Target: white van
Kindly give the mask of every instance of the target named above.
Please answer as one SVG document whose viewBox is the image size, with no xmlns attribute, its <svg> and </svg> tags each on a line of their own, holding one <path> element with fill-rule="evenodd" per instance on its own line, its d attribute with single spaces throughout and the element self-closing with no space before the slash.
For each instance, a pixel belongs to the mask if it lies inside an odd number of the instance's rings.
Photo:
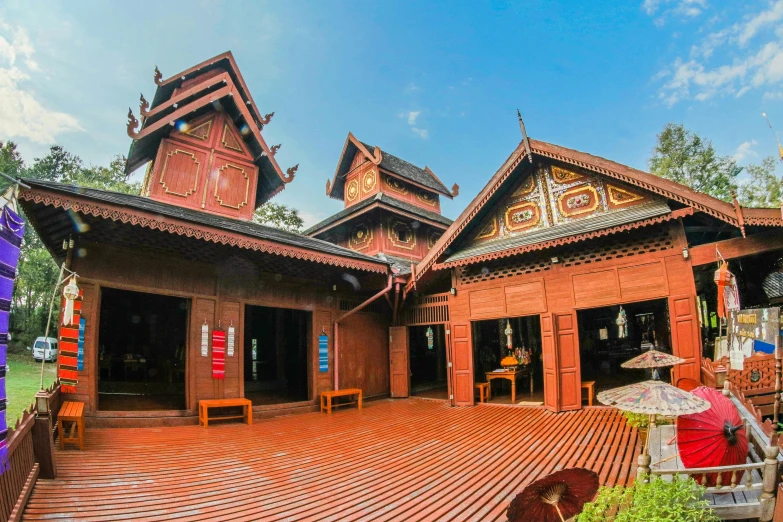
<svg viewBox="0 0 783 522">
<path fill-rule="evenodd" d="M 37 337 L 32 348 L 32 354 L 35 361 L 40 361 L 44 359 L 49 362 L 53 362 L 57 360 L 58 350 L 58 340 L 49 336 L 47 344 L 47 338 L 43 337 Z"/>
</svg>

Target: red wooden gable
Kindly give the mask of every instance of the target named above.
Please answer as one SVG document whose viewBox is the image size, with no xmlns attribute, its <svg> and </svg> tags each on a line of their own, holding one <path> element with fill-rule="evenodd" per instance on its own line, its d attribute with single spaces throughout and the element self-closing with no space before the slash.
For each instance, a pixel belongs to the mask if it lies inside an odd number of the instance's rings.
<svg viewBox="0 0 783 522">
<path fill-rule="evenodd" d="M 253 163 L 253 159 L 233 122 L 222 113 L 213 111 L 173 131 L 168 138 L 163 139 L 154 162 L 149 169 L 145 178 L 143 193 L 149 197 L 166 203 L 241 219 L 251 220 L 255 207 L 258 169 Z"/>
</svg>

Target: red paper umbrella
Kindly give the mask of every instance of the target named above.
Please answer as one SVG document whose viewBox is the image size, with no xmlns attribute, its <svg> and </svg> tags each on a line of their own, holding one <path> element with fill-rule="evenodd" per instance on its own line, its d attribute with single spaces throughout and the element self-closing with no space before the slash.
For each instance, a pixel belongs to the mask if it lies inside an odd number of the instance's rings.
<svg viewBox="0 0 783 522">
<path fill-rule="evenodd" d="M 568 518 L 580 513 L 585 503 L 593 499 L 599 487 L 599 479 L 597 474 L 592 471 L 581 468 L 571 468 L 556 472 L 529 485 L 512 500 L 507 511 L 508 522 L 563 522 Z"/>
<path fill-rule="evenodd" d="M 747 456 L 748 441 L 743 422 L 736 408 L 728 398 L 718 391 L 712 388 L 701 386 L 691 392 L 711 403 L 710 409 L 700 413 L 678 416 L 677 421 L 677 440 L 680 458 L 686 468 L 712 467 L 745 464 Z M 716 486 L 717 474 L 709 474 L 706 486 Z M 722 485 L 730 485 L 731 473 L 723 473 L 721 479 Z M 695 477 L 701 484 L 701 477 Z"/>
</svg>

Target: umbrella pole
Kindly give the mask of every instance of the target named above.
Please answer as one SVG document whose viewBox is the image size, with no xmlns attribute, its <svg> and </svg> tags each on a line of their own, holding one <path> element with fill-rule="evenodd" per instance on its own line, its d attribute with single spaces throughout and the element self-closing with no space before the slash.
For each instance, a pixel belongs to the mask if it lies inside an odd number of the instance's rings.
<svg viewBox="0 0 783 522">
<path fill-rule="evenodd" d="M 565 522 L 565 520 L 559 508 L 557 503 L 555 503 L 553 504 L 562 522 Z"/>
</svg>

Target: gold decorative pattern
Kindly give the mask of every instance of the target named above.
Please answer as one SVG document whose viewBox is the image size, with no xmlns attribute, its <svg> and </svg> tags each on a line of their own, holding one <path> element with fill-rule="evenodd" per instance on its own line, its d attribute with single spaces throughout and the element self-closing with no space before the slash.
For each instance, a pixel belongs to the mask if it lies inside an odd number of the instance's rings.
<svg viewBox="0 0 783 522">
<path fill-rule="evenodd" d="M 349 241 L 350 248 L 358 251 L 367 248 L 371 243 L 373 239 L 373 231 L 369 226 L 363 223 L 358 223 L 353 229 Z"/>
<path fill-rule="evenodd" d="M 354 201 L 358 197 L 359 193 L 359 184 L 357 179 L 352 179 L 348 184 L 346 191 L 346 197 L 349 202 Z"/>
<path fill-rule="evenodd" d="M 442 236 L 442 232 L 441 232 L 434 230 L 430 230 L 427 236 L 427 243 L 428 249 L 433 247 L 441 236 Z"/>
<path fill-rule="evenodd" d="M 224 124 L 223 133 L 221 141 L 222 144 L 225 148 L 236 151 L 243 153 L 244 151 L 236 136 L 229 127 L 228 123 Z"/>
<path fill-rule="evenodd" d="M 498 223 L 496 218 L 492 215 L 492 219 L 481 229 L 475 239 L 485 239 L 490 238 L 496 235 L 498 231 Z"/>
<path fill-rule="evenodd" d="M 367 193 L 371 191 L 376 187 L 377 181 L 377 175 L 376 171 L 371 169 L 366 172 L 363 176 L 362 183 L 363 192 Z"/>
<path fill-rule="evenodd" d="M 559 195 L 557 199 L 558 207 L 560 214 L 565 217 L 571 217 L 593 212 L 599 207 L 600 199 L 595 187 L 589 185 L 576 187 L 568 190 Z"/>
<path fill-rule="evenodd" d="M 552 180 L 559 184 L 566 184 L 575 182 L 583 180 L 584 176 L 557 166 L 551 166 L 552 177 L 551 175 Z"/>
<path fill-rule="evenodd" d="M 412 250 L 416 245 L 416 239 L 415 232 L 409 223 L 396 219 L 389 219 L 388 236 L 390 241 L 394 246 L 408 250 Z"/>
<path fill-rule="evenodd" d="M 529 201 L 527 202 L 522 202 L 509 206 L 504 213 L 504 222 L 506 230 L 513 232 L 524 230 L 536 226 L 540 221 L 541 215 L 540 206 L 535 202 Z"/>
<path fill-rule="evenodd" d="M 162 168 L 159 182 L 163 187 L 165 193 L 183 197 L 187 197 L 194 193 L 197 189 L 200 172 L 200 163 L 193 153 L 180 149 L 176 149 L 173 151 L 168 153 L 165 160 Z M 196 167 L 194 179 L 192 188 L 189 189 L 184 193 L 177 192 L 170 190 L 165 181 L 165 177 L 167 170 L 169 159 L 178 154 L 183 154 L 189 156 L 193 161 Z"/>
<path fill-rule="evenodd" d="M 388 187 L 390 191 L 402 195 L 408 195 L 408 189 L 407 185 L 398 179 L 390 176 L 383 176 L 384 183 Z"/>
<path fill-rule="evenodd" d="M 214 196 L 220 205 L 226 207 L 236 209 L 240 209 L 247 204 L 249 195 L 250 183 L 250 178 L 246 173 L 244 168 L 228 163 L 218 169 L 215 179 L 215 187 Z M 239 172 L 241 176 L 243 176 L 245 180 L 245 192 L 243 201 L 236 205 L 226 204 L 219 195 L 220 179 L 222 173 L 230 168 L 235 172 Z"/>
<path fill-rule="evenodd" d="M 431 193 L 422 189 L 421 189 L 416 192 L 417 199 L 426 204 L 433 207 L 437 206 L 437 198 Z"/>
<path fill-rule="evenodd" d="M 208 139 L 211 129 L 213 121 L 211 118 L 210 120 L 206 121 L 191 129 L 184 131 L 183 134 L 190 136 L 203 141 Z"/>
<path fill-rule="evenodd" d="M 534 191 L 536 187 L 535 180 L 535 176 L 532 174 L 527 176 L 517 189 L 517 190 L 513 192 L 512 196 L 518 197 L 522 197 L 526 196 L 530 194 Z"/>
<path fill-rule="evenodd" d="M 645 199 L 644 196 L 640 195 L 619 187 L 610 184 L 606 184 L 606 190 L 610 203 L 615 206 L 620 206 Z"/>
</svg>

